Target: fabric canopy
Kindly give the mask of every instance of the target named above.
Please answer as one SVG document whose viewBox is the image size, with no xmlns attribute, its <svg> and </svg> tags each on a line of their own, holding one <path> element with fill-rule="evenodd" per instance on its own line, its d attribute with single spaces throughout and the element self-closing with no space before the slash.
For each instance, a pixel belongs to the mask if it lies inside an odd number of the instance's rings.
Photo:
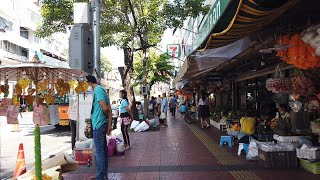
<svg viewBox="0 0 320 180">
<path fill-rule="evenodd" d="M 189 56 L 184 62 L 179 72 L 174 81 L 174 84 L 176 84 L 180 81 L 187 80 L 197 76 L 200 74 L 210 71 L 228 60 L 232 59 L 233 58 L 245 50 L 249 47 L 250 47 L 251 42 L 249 37 L 246 37 L 226 46 L 209 50 L 208 50 L 204 52 L 199 52 L 194 55 Z"/>
<path fill-rule="evenodd" d="M 277 8 L 265 8 L 254 2 L 254 0 L 240 0 L 235 14 L 233 18 L 227 27 L 227 28 L 220 32 L 214 33 L 210 35 L 207 41 L 198 51 L 205 51 L 205 50 L 224 46 L 236 41 L 250 34 L 251 33 L 256 31 L 269 24 L 277 18 L 279 17 L 287 10 L 298 2 L 298 0 L 288 0 L 288 2 L 281 6 Z M 212 30 L 214 32 L 216 27 Z"/>
</svg>

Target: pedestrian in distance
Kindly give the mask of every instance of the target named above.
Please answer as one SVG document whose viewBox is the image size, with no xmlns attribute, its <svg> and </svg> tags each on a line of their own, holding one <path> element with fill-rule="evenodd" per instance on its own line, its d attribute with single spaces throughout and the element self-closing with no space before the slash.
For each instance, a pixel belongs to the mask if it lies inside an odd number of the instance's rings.
<svg viewBox="0 0 320 180">
<path fill-rule="evenodd" d="M 209 102 L 205 92 L 202 92 L 202 95 L 198 102 L 199 116 L 201 119 L 201 127 L 202 129 L 210 127 L 209 122 L 210 113 L 209 108 Z"/>
<path fill-rule="evenodd" d="M 159 120 L 160 118 L 163 122 L 163 126 L 161 127 L 165 127 L 169 126 L 167 124 L 167 117 L 168 105 L 168 101 L 166 95 L 166 93 L 163 93 L 162 97 L 161 110 L 161 114 Z"/>
<path fill-rule="evenodd" d="M 130 109 L 129 102 L 127 97 L 127 93 L 125 90 L 121 90 L 119 94 L 121 99 L 122 99 L 121 102 L 119 110 L 120 112 L 120 116 L 121 130 L 126 148 L 125 148 L 126 150 L 131 149 L 130 142 L 130 140 L 128 130 L 130 128 L 129 126 L 131 122 L 132 118 L 133 117 Z"/>
<path fill-rule="evenodd" d="M 112 101 L 112 106 L 111 104 L 112 112 L 112 118 L 113 126 L 113 130 L 117 129 L 117 122 L 119 114 L 119 109 L 117 104 L 116 101 Z"/>
<path fill-rule="evenodd" d="M 173 94 L 171 94 L 171 96 L 169 100 L 170 113 L 171 112 L 172 113 L 172 117 L 176 118 L 175 117 L 176 110 L 177 100 Z"/>
<path fill-rule="evenodd" d="M 108 179 L 108 147 L 106 138 L 106 134 L 110 135 L 112 128 L 112 113 L 109 96 L 106 91 L 102 86 L 97 83 L 97 79 L 92 75 L 88 75 L 86 78 L 87 82 L 93 89 L 93 101 L 91 113 L 92 126 L 93 130 L 93 139 L 95 146 L 95 152 L 97 164 L 97 172 L 96 179 L 102 180 L 103 179 Z"/>
</svg>

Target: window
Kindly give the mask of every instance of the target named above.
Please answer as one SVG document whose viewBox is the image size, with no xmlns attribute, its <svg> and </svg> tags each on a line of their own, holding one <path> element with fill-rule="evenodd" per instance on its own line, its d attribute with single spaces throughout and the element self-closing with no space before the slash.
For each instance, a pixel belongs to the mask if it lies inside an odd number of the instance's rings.
<svg viewBox="0 0 320 180">
<path fill-rule="evenodd" d="M 30 13 L 31 15 L 31 20 L 32 22 L 37 24 L 38 23 L 39 23 L 41 19 L 40 18 L 38 15 L 31 11 Z"/>
<path fill-rule="evenodd" d="M 12 30 L 13 23 L 10 21 L 0 16 L 0 28 L 4 28 L 7 32 L 7 30 Z"/>
<path fill-rule="evenodd" d="M 21 55 L 27 58 L 28 56 L 28 50 L 23 48 L 21 50 Z"/>
<path fill-rule="evenodd" d="M 20 36 L 25 38 L 28 39 L 29 39 L 29 33 L 27 29 L 22 27 L 20 27 Z"/>
<path fill-rule="evenodd" d="M 41 39 L 35 35 L 33 37 L 33 41 L 38 44 L 40 43 Z"/>
</svg>

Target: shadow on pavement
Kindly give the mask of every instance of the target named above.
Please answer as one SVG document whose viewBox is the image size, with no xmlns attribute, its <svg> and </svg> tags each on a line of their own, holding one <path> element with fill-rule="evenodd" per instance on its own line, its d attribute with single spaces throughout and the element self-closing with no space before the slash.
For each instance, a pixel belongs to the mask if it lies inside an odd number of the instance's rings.
<svg viewBox="0 0 320 180">
<path fill-rule="evenodd" d="M 46 135 L 58 137 L 69 136 L 71 136 L 71 130 L 69 126 L 60 126 L 62 127 L 58 127 L 42 132 L 41 131 L 41 135 Z M 33 133 L 33 129 L 32 131 L 28 131 L 28 134 L 25 136 L 31 136 L 35 135 Z"/>
</svg>

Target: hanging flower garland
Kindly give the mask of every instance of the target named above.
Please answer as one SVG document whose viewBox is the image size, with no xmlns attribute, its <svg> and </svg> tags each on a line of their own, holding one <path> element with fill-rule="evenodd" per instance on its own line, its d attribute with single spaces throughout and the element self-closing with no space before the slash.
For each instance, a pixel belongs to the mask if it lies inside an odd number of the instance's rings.
<svg viewBox="0 0 320 180">
<path fill-rule="evenodd" d="M 307 79 L 301 71 L 296 70 L 294 73 L 294 77 L 291 78 L 292 86 L 292 94 L 296 96 L 301 96 L 299 95 L 308 96 L 310 94 L 314 93 L 316 90 L 310 79 Z"/>
<path fill-rule="evenodd" d="M 316 53 L 316 49 L 311 46 L 311 45 L 304 42 L 301 38 L 302 38 L 300 34 L 293 34 L 290 38 L 289 34 L 279 38 L 278 39 L 277 41 L 279 45 L 290 46 L 286 49 L 277 50 L 277 54 L 280 58 L 280 59 L 301 69 L 307 69 L 311 68 L 320 67 L 320 58 Z"/>
<path fill-rule="evenodd" d="M 279 66 L 278 65 L 275 71 L 274 77 L 266 80 L 266 86 L 267 90 L 272 91 L 274 93 L 290 93 L 291 87 L 291 83 L 289 79 L 284 77 L 281 71 Z"/>
</svg>

